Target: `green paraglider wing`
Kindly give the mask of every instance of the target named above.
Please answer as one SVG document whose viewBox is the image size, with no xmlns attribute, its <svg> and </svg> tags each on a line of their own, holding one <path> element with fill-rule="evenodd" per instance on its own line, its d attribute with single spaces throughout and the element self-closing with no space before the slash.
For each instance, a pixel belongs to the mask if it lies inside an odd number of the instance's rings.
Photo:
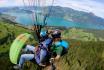
<svg viewBox="0 0 104 70">
<path fill-rule="evenodd" d="M 9 56 L 10 60 L 13 64 L 17 64 L 18 60 L 21 50 L 25 44 L 27 40 L 31 37 L 31 35 L 27 33 L 26 33 L 19 35 L 14 41 L 11 46 L 10 49 Z"/>
</svg>

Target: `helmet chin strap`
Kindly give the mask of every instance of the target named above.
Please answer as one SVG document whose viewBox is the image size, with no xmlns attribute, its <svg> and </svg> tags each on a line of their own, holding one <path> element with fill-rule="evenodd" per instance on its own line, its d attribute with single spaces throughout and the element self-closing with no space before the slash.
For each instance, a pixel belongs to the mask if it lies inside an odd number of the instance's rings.
<svg viewBox="0 0 104 70">
<path fill-rule="evenodd" d="M 48 38 L 48 35 L 40 38 L 40 42 L 41 42 Z"/>
<path fill-rule="evenodd" d="M 61 41 L 61 38 L 54 38 L 54 41 L 57 42 L 57 41 Z"/>
</svg>

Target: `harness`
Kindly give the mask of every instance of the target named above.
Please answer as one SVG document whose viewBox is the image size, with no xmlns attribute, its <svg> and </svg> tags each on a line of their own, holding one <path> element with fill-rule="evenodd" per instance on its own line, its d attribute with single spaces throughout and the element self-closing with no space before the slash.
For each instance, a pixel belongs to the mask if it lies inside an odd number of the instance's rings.
<svg viewBox="0 0 104 70">
<path fill-rule="evenodd" d="M 52 44 L 52 39 L 51 38 L 47 38 L 45 41 L 41 42 L 40 46 L 41 44 L 40 48 L 43 49 L 49 49 L 49 48 Z"/>
<path fill-rule="evenodd" d="M 46 57 L 49 53 L 49 51 L 48 50 L 52 43 L 52 39 L 51 38 L 47 38 L 45 41 L 41 42 L 37 51 L 35 55 L 36 62 L 39 64 L 40 63 L 39 59 L 40 61 L 40 51 L 43 50 L 47 52 L 43 54 L 46 54 Z"/>
</svg>

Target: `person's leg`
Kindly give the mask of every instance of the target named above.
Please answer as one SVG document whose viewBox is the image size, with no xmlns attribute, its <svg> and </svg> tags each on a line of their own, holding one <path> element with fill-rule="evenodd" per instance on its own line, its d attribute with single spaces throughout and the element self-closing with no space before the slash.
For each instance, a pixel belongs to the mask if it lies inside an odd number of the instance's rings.
<svg viewBox="0 0 104 70">
<path fill-rule="evenodd" d="M 47 51 L 45 49 L 41 49 L 40 52 L 40 64 L 38 65 L 44 66 L 46 65 L 43 65 L 43 63 L 47 54 Z"/>
<path fill-rule="evenodd" d="M 16 65 L 12 68 L 22 70 L 23 65 L 25 61 L 32 61 L 30 60 L 34 59 L 35 55 L 34 57 L 34 54 L 22 54 L 19 61 L 19 64 Z"/>
<path fill-rule="evenodd" d="M 34 53 L 35 47 L 30 45 L 26 45 L 25 50 L 24 48 L 25 53 L 26 51 L 30 51 Z"/>
<path fill-rule="evenodd" d="M 22 54 L 20 58 L 19 65 L 22 69 L 22 67 L 25 61 L 29 61 L 33 59 L 35 57 L 34 54 Z"/>
<path fill-rule="evenodd" d="M 41 49 L 40 52 L 40 61 L 41 63 L 44 59 L 47 53 L 48 52 L 44 49 Z"/>
</svg>

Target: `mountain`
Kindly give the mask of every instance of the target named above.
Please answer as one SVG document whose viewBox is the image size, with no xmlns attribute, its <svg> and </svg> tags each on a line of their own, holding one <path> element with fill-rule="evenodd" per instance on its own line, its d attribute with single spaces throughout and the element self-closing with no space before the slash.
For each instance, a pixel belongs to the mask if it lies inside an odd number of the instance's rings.
<svg viewBox="0 0 104 70">
<path fill-rule="evenodd" d="M 32 13 L 32 12 L 29 8 L 28 11 L 26 7 L 2 7 L 1 9 L 0 7 L 0 11 L 1 13 L 6 12 L 11 12 L 24 13 Z"/>
<path fill-rule="evenodd" d="M 51 16 L 61 17 L 67 20 L 75 22 L 82 24 L 91 24 L 100 25 L 104 26 L 104 19 L 97 16 L 90 12 L 88 13 L 89 12 L 78 11 L 70 8 L 57 6 L 54 6 L 52 9 Z"/>
<path fill-rule="evenodd" d="M 41 9 L 45 9 L 43 10 L 48 9 L 50 16 L 58 17 L 66 19 L 66 20 L 78 23 L 79 25 L 84 24 L 91 24 L 89 25 L 93 24 L 96 25 L 100 27 L 104 27 L 104 19 L 95 15 L 94 14 L 90 12 L 86 12 L 80 11 L 65 7 L 55 6 L 52 7 L 51 6 L 45 7 L 44 7 Z M 0 8 L 0 12 L 10 12 L 25 13 L 32 13 L 34 9 L 35 10 L 40 10 L 41 8 L 31 6 L 32 7 L 19 7 L 5 8 Z"/>
</svg>

